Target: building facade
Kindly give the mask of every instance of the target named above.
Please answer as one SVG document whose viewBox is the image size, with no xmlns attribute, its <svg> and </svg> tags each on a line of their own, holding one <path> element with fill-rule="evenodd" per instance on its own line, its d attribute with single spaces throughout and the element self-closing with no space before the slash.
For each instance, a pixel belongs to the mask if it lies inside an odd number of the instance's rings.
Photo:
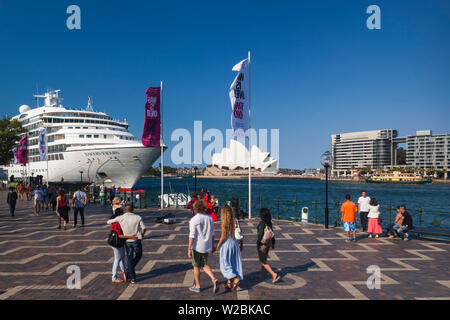
<svg viewBox="0 0 450 320">
<path fill-rule="evenodd" d="M 354 168 L 358 168 L 369 167 L 373 169 L 381 169 L 385 166 L 396 164 L 396 144 L 393 139 L 397 137 L 397 130 L 391 129 L 384 129 L 382 130 L 376 130 L 337 134 L 331 135 L 332 147 L 333 165 L 332 167 L 333 173 L 338 175 Z"/>
<path fill-rule="evenodd" d="M 450 165 L 449 161 L 450 155 L 450 134 L 441 134 L 433 135 L 431 130 L 422 130 L 416 132 L 416 135 L 409 136 L 406 138 L 407 146 L 406 161 L 408 166 L 424 169 L 432 169 L 450 171 Z"/>
</svg>

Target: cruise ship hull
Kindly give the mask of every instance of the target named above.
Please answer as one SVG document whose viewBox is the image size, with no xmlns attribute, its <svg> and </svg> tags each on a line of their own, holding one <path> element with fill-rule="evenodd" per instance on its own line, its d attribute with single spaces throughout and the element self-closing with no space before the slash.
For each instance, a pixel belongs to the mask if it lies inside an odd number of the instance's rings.
<svg viewBox="0 0 450 320">
<path fill-rule="evenodd" d="M 8 167 L 8 176 L 13 175 L 18 178 L 21 177 L 42 175 L 44 181 L 47 181 L 47 164 L 48 166 L 48 181 L 52 183 L 58 183 L 62 182 L 73 183 L 85 182 L 102 183 L 124 188 L 132 188 L 139 179 L 152 165 L 161 155 L 161 148 L 150 148 L 135 144 L 125 144 L 123 145 L 95 146 L 76 148 L 68 148 L 63 154 L 63 160 L 51 160 L 47 161 L 31 162 L 25 166 L 15 165 Z"/>
</svg>

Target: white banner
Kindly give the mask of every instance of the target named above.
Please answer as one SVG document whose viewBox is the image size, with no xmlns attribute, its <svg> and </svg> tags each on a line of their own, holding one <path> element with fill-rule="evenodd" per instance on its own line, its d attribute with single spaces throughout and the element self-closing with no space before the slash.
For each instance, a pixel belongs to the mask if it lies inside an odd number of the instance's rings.
<svg viewBox="0 0 450 320">
<path fill-rule="evenodd" d="M 230 88 L 229 94 L 232 108 L 231 121 L 231 127 L 233 132 L 233 136 L 242 137 L 248 135 L 249 121 L 249 84 L 248 59 L 244 59 L 232 68 L 233 71 L 239 71 Z"/>
<path fill-rule="evenodd" d="M 14 160 L 14 164 L 18 164 L 18 147 L 15 147 L 13 150 Z"/>
<path fill-rule="evenodd" d="M 41 161 L 46 161 L 47 159 L 47 132 L 46 128 L 42 128 L 39 133 L 38 143 L 38 147 Z"/>
</svg>

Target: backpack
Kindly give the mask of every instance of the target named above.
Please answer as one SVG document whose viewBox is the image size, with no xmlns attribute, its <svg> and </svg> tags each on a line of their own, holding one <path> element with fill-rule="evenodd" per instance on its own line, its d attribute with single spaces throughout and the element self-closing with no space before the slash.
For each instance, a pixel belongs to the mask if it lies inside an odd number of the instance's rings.
<svg viewBox="0 0 450 320">
<path fill-rule="evenodd" d="M 273 229 L 266 225 L 265 230 L 264 228 L 264 233 L 263 237 L 261 241 L 262 244 L 268 244 L 274 236 Z"/>
<path fill-rule="evenodd" d="M 107 240 L 107 243 L 112 246 L 118 248 L 122 247 L 125 243 L 125 239 L 120 238 L 119 236 L 124 234 L 123 233 L 119 223 L 117 222 L 116 222 L 111 225 L 111 230 Z"/>
</svg>

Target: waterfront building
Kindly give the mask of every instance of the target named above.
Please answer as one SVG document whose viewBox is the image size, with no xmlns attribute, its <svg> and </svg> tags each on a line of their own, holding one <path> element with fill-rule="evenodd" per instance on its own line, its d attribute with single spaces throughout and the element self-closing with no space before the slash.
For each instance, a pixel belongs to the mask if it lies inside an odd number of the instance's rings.
<svg viewBox="0 0 450 320">
<path fill-rule="evenodd" d="M 357 168 L 369 167 L 372 169 L 382 169 L 384 166 L 396 164 L 396 144 L 397 130 L 391 129 L 383 129 L 381 130 L 375 130 L 355 132 L 339 134 L 334 134 L 331 136 L 332 144 L 332 153 L 333 159 L 332 170 L 332 174 L 337 175 L 345 174 L 349 170 Z"/>
<path fill-rule="evenodd" d="M 426 169 L 445 170 L 445 178 L 447 178 L 450 170 L 450 164 L 449 160 L 450 156 L 450 134 L 437 134 L 433 135 L 431 130 L 420 130 L 422 131 L 417 131 L 415 135 L 407 136 L 406 138 L 407 148 L 406 159 L 407 165 L 415 168 Z"/>
</svg>

